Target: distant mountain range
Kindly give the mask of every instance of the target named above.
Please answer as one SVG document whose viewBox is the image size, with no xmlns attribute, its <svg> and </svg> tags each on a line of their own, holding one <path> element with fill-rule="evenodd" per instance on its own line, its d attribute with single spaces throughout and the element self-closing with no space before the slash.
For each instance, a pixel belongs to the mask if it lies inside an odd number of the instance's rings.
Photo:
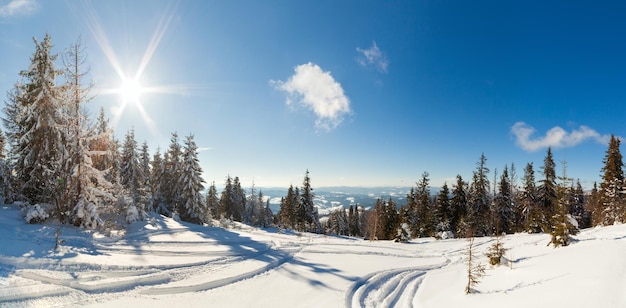
<svg viewBox="0 0 626 308">
<path fill-rule="evenodd" d="M 349 206 L 357 204 L 366 209 L 374 206 L 376 199 L 380 198 L 384 200 L 391 198 L 399 205 L 404 205 L 406 202 L 406 196 L 412 187 L 359 187 L 337 186 L 335 187 L 324 187 L 314 188 L 314 202 L 318 209 L 319 215 L 325 215 L 336 209 L 343 208 L 349 208 Z M 281 198 L 286 196 L 287 192 L 287 188 L 256 188 L 257 191 L 261 190 L 264 196 L 270 200 L 270 206 L 273 212 L 277 213 L 280 207 L 280 202 Z M 430 188 L 431 195 L 438 193 L 439 188 L 435 187 Z"/>
</svg>

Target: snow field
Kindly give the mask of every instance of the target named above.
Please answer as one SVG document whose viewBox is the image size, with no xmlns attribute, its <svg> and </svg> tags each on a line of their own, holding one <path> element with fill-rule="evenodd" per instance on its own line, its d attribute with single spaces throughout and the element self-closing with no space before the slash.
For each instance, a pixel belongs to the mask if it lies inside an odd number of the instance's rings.
<svg viewBox="0 0 626 308">
<path fill-rule="evenodd" d="M 518 234 L 502 238 L 510 264 L 494 268 L 488 267 L 487 274 L 476 287 L 477 293 L 465 296 L 467 240 L 417 239 L 405 244 L 309 234 L 299 234 L 272 229 L 262 230 L 235 223 L 231 229 L 193 225 L 158 216 L 130 225 L 125 233 L 111 237 L 66 226 L 61 226 L 61 238 L 65 241 L 58 251 L 53 250 L 56 225 L 29 225 L 20 220 L 20 213 L 11 206 L 3 206 L 0 211 L 0 306 L 5 307 L 118 307 L 122 306 L 151 307 L 363 307 L 499 307 L 555 306 L 560 307 L 626 307 L 626 225 L 589 229 L 580 233 L 572 246 L 555 249 L 547 246 L 549 235 Z M 476 238 L 475 245 L 480 262 L 488 264 L 484 253 L 495 238 Z"/>
</svg>

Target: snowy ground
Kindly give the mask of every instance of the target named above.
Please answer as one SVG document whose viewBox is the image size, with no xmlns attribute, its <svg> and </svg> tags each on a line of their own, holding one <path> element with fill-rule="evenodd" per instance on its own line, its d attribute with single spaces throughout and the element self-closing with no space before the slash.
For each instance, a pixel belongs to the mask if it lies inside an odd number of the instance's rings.
<svg viewBox="0 0 626 308">
<path fill-rule="evenodd" d="M 523 307 L 626 307 L 626 225 L 586 230 L 577 236 L 578 241 L 569 247 L 555 249 L 546 246 L 549 240 L 548 236 L 519 234 L 505 237 L 504 241 L 511 263 L 494 269 L 488 267 L 487 275 L 477 287 L 478 294 L 464 295 L 466 279 L 465 252 L 468 244 L 467 240 L 447 240 L 419 239 L 406 244 L 305 234 L 280 233 L 241 226 L 232 229 L 210 228 L 187 224 L 156 216 L 145 222 L 134 223 L 124 236 L 111 237 L 67 227 L 61 229 L 61 238 L 65 241 L 58 251 L 54 250 L 55 226 L 23 224 L 18 210 L 4 205 L 0 210 L 0 306 L 19 307 L 57 306 L 128 307 L 354 307 L 394 306 L 399 307 Z M 488 263 L 483 253 L 495 239 L 479 238 L 476 243 L 482 262 Z"/>
</svg>

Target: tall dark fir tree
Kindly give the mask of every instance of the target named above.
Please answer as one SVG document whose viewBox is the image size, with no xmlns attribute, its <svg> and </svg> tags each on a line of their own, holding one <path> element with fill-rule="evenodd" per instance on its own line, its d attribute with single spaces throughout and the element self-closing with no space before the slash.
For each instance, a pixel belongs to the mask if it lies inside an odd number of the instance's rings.
<svg viewBox="0 0 626 308">
<path fill-rule="evenodd" d="M 537 196 L 540 213 L 539 222 L 543 232 L 550 232 L 550 219 L 555 214 L 557 205 L 557 192 L 555 164 L 552 153 L 551 148 L 548 148 L 544 162 L 543 171 L 544 177 L 541 181 L 541 185 L 537 188 L 538 193 Z"/>
<path fill-rule="evenodd" d="M 600 186 L 600 197 L 601 211 L 599 223 L 603 225 L 611 225 L 615 223 L 621 223 L 625 221 L 626 217 L 626 208 L 623 194 L 624 188 L 624 176 L 622 155 L 620 151 L 620 140 L 613 135 L 611 135 L 608 148 L 603 161 L 604 165 L 601 170 L 602 174 L 602 182 Z"/>
</svg>

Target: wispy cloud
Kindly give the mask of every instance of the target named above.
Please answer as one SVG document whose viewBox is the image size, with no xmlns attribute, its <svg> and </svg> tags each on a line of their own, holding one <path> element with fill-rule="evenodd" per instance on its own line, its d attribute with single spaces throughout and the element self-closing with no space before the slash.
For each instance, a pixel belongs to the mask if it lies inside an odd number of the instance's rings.
<svg viewBox="0 0 626 308">
<path fill-rule="evenodd" d="M 212 147 L 198 147 L 197 150 L 198 153 L 201 152 L 209 151 L 213 149 Z"/>
<path fill-rule="evenodd" d="M 330 72 L 324 71 L 316 64 L 310 62 L 295 67 L 295 73 L 286 81 L 269 81 L 275 88 L 286 92 L 288 96 L 286 101 L 287 105 L 291 105 L 295 102 L 300 104 L 313 111 L 317 115 L 316 127 L 328 132 L 340 125 L 346 115 L 351 113 L 349 98 L 345 95 L 341 85 L 332 76 Z"/>
<path fill-rule="evenodd" d="M 516 139 L 516 144 L 525 151 L 537 151 L 537 150 L 550 147 L 559 148 L 573 147 L 588 140 L 592 140 L 599 143 L 608 144 L 610 137 L 609 135 L 602 135 L 592 128 L 582 125 L 575 129 L 569 132 L 558 126 L 549 129 L 543 137 L 535 138 L 532 136 L 537 130 L 524 122 L 517 122 L 512 126 L 511 131 Z"/>
<path fill-rule="evenodd" d="M 39 7 L 39 6 L 36 0 L 12 0 L 7 3 L 3 1 L 0 7 L 0 17 L 5 17 L 22 16 L 29 15 L 35 12 Z"/>
<path fill-rule="evenodd" d="M 378 47 L 374 40 L 372 46 L 366 49 L 362 49 L 357 47 L 356 51 L 360 54 L 357 60 L 360 65 L 366 67 L 372 66 L 377 70 L 382 73 L 387 73 L 389 64 L 389 61 L 387 57 Z"/>
</svg>

